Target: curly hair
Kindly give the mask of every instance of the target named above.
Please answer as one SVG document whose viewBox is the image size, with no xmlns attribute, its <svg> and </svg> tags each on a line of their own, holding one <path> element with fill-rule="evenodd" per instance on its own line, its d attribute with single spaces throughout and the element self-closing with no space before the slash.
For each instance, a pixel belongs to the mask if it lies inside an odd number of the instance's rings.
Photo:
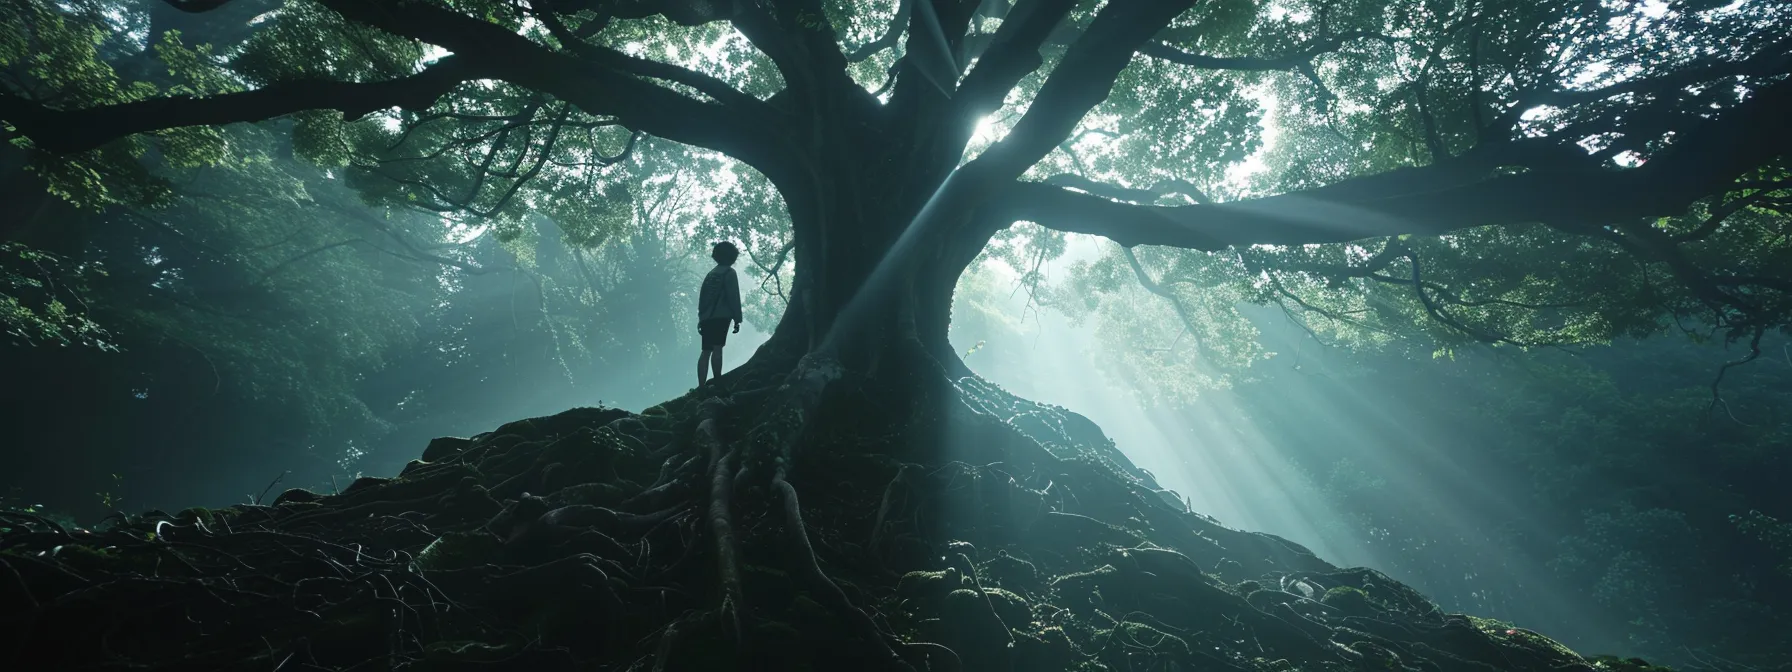
<svg viewBox="0 0 1792 672">
<path fill-rule="evenodd" d="M 739 255 L 739 250 L 734 243 L 727 241 L 722 241 L 714 244 L 711 255 L 712 259 L 721 264 L 726 265 L 730 265 L 736 261 Z"/>
</svg>

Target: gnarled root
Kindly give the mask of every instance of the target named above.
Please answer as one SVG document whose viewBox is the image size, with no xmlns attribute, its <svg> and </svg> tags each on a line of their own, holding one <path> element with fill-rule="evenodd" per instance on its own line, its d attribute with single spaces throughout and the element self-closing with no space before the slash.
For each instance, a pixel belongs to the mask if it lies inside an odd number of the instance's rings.
<svg viewBox="0 0 1792 672">
<path fill-rule="evenodd" d="M 98 531 L 73 529 L 39 517 L 0 512 L 0 625 L 0 668 L 14 657 L 57 669 L 407 669 L 572 670 L 925 669 L 932 672 L 1095 669 L 1499 669 L 1592 672 L 1587 662 L 1529 631 L 1451 616 L 1384 575 L 1336 569 L 1287 541 L 1225 528 L 1169 497 L 1083 418 L 1019 399 L 971 377 L 947 383 L 933 370 L 884 367 L 913 386 L 849 378 L 829 354 L 812 353 L 790 370 L 788 358 L 748 384 L 744 377 L 637 414 L 589 408 L 511 424 L 470 439 L 439 439 L 397 479 L 361 479 L 337 497 L 289 489 L 271 505 L 125 517 Z M 699 397 L 731 389 L 728 401 Z"/>
<path fill-rule="evenodd" d="M 707 514 L 717 558 L 718 578 L 722 595 L 722 604 L 718 614 L 729 636 L 737 643 L 742 642 L 740 612 L 746 605 L 739 569 L 737 546 L 732 524 L 734 451 L 725 447 L 718 426 L 722 403 L 713 399 L 703 406 L 702 417 L 696 430 L 699 444 L 705 446 L 709 456 L 709 470 L 710 492 Z"/>
<path fill-rule="evenodd" d="M 785 479 L 781 470 L 773 476 L 772 485 L 782 498 L 784 519 L 790 548 L 797 571 L 804 579 L 812 593 L 839 615 L 847 620 L 874 651 L 874 657 L 883 661 L 891 668 L 912 672 L 914 668 L 894 652 L 869 616 L 853 605 L 840 586 L 827 576 L 820 566 L 808 537 L 801 513 L 797 492 Z"/>
</svg>

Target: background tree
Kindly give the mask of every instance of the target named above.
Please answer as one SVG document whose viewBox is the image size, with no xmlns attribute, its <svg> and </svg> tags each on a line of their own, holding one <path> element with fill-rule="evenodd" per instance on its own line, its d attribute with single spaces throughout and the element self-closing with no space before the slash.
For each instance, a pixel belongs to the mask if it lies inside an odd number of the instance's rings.
<svg viewBox="0 0 1792 672">
<path fill-rule="evenodd" d="M 1773 519 L 1791 504 L 1777 484 L 1790 468 L 1781 447 L 1792 424 L 1785 415 L 1787 363 L 1777 358 L 1731 372 L 1724 385 L 1729 411 L 1710 409 L 1709 377 L 1725 356 L 1715 348 L 1669 338 L 1569 353 L 1550 351 L 1517 358 L 1473 347 L 1420 365 L 1430 354 L 1413 346 L 1351 352 L 1308 345 L 1297 365 L 1282 356 L 1234 389 L 1244 411 L 1238 421 L 1263 432 L 1273 453 L 1288 456 L 1311 476 L 1327 503 L 1343 516 L 1346 538 L 1361 540 L 1382 567 L 1443 602 L 1539 628 L 1597 650 L 1624 650 L 1685 669 L 1784 665 L 1786 614 L 1784 556 L 1744 521 Z M 1340 410 L 1349 420 L 1337 422 L 1303 411 L 1302 399 L 1353 393 L 1371 397 L 1362 409 Z M 1307 341 L 1303 331 L 1277 319 L 1264 331 Z M 1785 341 L 1768 337 L 1776 354 Z"/>
<path fill-rule="evenodd" d="M 417 443 L 445 432 L 465 432 L 578 399 L 644 406 L 674 393 L 671 363 L 659 354 L 689 338 L 671 323 L 681 293 L 692 204 L 653 193 L 622 211 L 628 235 L 596 224 L 570 232 L 542 217 L 503 228 L 459 222 L 410 207 L 372 208 L 350 187 L 349 170 L 295 158 L 293 124 L 225 129 L 230 158 L 205 165 L 182 165 L 157 151 L 122 157 L 83 191 L 54 191 L 57 178 L 35 170 L 17 145 L 0 147 L 5 173 L 4 321 L 11 344 L 0 361 L 9 381 L 34 381 L 5 388 L 5 403 L 22 417 L 56 418 L 70 408 L 109 420 L 104 423 L 39 422 L 20 427 L 18 445 L 60 445 L 73 451 L 24 451 L 0 487 L 29 489 L 34 501 L 96 519 L 102 490 L 134 507 L 243 500 L 275 478 L 328 491 L 331 477 L 345 484 L 361 471 L 391 472 L 413 457 Z M 95 91 L 119 84 L 94 72 L 140 77 L 175 90 L 211 71 L 202 53 L 239 52 L 252 34 L 248 21 L 278 4 L 240 3 L 226 11 L 189 14 L 157 1 L 56 6 L 8 5 L 6 28 L 21 36 L 95 45 L 91 52 L 52 52 L 13 63 L 9 81 L 37 87 L 93 75 Z M 646 149 L 633 166 L 643 178 L 665 162 Z M 214 46 L 188 51 L 182 39 Z"/>
</svg>

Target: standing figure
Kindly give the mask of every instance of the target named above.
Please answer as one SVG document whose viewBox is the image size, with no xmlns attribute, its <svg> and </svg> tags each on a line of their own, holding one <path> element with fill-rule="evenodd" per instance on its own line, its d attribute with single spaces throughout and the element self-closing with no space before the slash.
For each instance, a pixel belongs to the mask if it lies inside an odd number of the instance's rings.
<svg viewBox="0 0 1792 672">
<path fill-rule="evenodd" d="M 701 351 L 698 362 L 698 378 L 700 387 L 708 380 L 712 371 L 716 379 L 721 376 L 723 369 L 723 348 L 727 339 L 729 322 L 733 322 L 733 332 L 738 334 L 742 318 L 742 313 L 737 273 L 732 267 L 739 255 L 739 249 L 731 242 L 724 241 L 714 244 L 711 256 L 718 265 L 705 276 L 701 286 L 698 303 L 698 330 L 701 337 Z"/>
</svg>

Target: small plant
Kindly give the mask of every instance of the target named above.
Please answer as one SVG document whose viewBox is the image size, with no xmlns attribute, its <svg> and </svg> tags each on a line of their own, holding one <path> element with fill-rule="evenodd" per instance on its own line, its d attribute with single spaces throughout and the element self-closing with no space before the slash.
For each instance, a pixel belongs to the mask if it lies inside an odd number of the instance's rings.
<svg viewBox="0 0 1792 672">
<path fill-rule="evenodd" d="M 984 348 L 986 344 L 986 342 L 980 339 L 976 344 L 965 352 L 964 356 L 968 357 Z"/>
<path fill-rule="evenodd" d="M 105 509 L 116 511 L 123 500 L 122 491 L 122 476 L 115 473 L 111 474 L 112 486 L 106 490 L 96 493 Z"/>
</svg>

